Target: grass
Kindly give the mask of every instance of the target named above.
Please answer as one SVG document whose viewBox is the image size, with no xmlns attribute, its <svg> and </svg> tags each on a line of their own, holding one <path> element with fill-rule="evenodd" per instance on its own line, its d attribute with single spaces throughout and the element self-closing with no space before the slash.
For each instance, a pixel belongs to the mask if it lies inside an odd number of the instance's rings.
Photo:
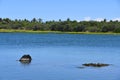
<svg viewBox="0 0 120 80">
<path fill-rule="evenodd" d="M 112 34 L 117 35 L 115 34 L 120 34 L 120 33 L 106 32 L 68 32 L 54 31 L 40 31 L 26 30 L 20 30 L 6 29 L 0 29 L 0 33 L 44 33 L 42 34 L 47 33 L 45 34 L 50 33 L 63 34 Z"/>
<path fill-rule="evenodd" d="M 19 30 L 7 29 L 0 29 L 0 33 L 17 33 L 15 32 L 20 33 L 58 33 L 58 31 L 39 31 L 27 30 Z"/>
</svg>

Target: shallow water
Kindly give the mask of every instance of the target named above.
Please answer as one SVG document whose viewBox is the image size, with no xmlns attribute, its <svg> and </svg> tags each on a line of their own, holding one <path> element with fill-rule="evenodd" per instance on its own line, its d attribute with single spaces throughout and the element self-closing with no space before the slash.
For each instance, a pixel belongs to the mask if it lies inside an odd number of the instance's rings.
<svg viewBox="0 0 120 80">
<path fill-rule="evenodd" d="M 74 34 L 40 34 L 20 33 L 0 33 L 0 70 L 1 68 L 0 75 L 0 80 L 120 80 L 119 73 L 120 75 L 120 63 L 119 65 L 120 57 L 120 35 L 100 35 Z M 96 62 L 102 63 L 106 63 L 111 64 L 111 65 L 107 67 L 95 68 L 91 67 L 79 68 L 77 67 L 81 67 L 83 63 L 90 63 L 89 62 L 98 63 Z M 16 61 L 24 54 L 29 54 L 31 55 L 33 60 L 30 64 L 22 64 L 18 61 Z"/>
</svg>

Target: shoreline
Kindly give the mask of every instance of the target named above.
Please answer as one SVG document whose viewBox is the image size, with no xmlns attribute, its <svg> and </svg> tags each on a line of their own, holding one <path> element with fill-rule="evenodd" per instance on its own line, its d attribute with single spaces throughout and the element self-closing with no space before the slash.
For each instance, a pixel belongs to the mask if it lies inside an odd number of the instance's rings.
<svg viewBox="0 0 120 80">
<path fill-rule="evenodd" d="M 68 32 L 54 31 L 40 31 L 26 30 L 17 30 L 9 29 L 11 30 L 5 29 L 0 29 L 0 33 L 35 33 L 46 34 L 50 33 L 61 34 L 107 34 L 120 35 L 120 33 L 108 32 Z"/>
</svg>

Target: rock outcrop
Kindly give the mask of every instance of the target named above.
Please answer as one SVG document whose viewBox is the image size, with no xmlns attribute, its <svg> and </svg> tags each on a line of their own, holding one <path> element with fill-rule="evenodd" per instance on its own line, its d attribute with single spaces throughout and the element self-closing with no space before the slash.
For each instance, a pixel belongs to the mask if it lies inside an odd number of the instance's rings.
<svg viewBox="0 0 120 80">
<path fill-rule="evenodd" d="M 26 54 L 28 55 L 24 55 L 18 60 L 22 63 L 30 63 L 32 59 L 30 55 Z"/>
<path fill-rule="evenodd" d="M 91 67 L 102 67 L 109 66 L 109 64 L 99 63 L 86 63 L 81 65 L 84 65 L 82 66 Z"/>
</svg>

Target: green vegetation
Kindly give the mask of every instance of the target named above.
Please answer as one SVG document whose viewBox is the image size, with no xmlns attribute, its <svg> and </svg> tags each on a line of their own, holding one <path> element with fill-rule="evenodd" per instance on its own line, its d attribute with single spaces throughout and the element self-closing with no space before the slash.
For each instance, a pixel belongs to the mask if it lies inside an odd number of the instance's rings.
<svg viewBox="0 0 120 80">
<path fill-rule="evenodd" d="M 79 21 L 73 20 L 73 21 L 68 18 L 67 20 L 63 21 L 62 20 L 56 21 L 52 20 L 54 21 L 49 21 L 43 22 L 42 19 L 38 19 L 34 18 L 31 20 L 23 19 L 25 20 L 18 19 L 12 20 L 8 18 L 0 18 L 0 32 L 41 32 L 45 33 L 43 32 L 47 33 L 51 32 L 60 33 L 60 32 L 67 33 L 65 32 L 70 33 L 74 33 L 72 34 L 77 33 L 120 33 L 120 22 L 116 20 L 117 21 L 112 21 L 111 19 L 108 23 L 105 18 L 104 21 L 99 22 L 97 21 L 83 21 L 77 22 Z"/>
</svg>

